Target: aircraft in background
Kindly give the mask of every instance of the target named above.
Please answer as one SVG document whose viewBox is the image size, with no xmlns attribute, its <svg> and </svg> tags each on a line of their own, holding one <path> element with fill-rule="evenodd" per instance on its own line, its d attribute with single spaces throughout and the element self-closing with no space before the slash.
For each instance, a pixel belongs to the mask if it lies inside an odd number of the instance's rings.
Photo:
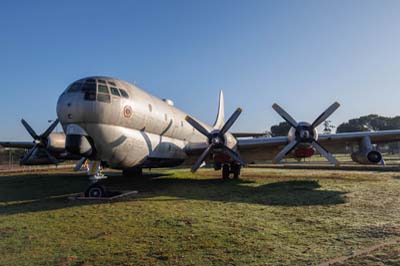
<svg viewBox="0 0 400 266">
<path fill-rule="evenodd" d="M 35 141 L 28 146 L 26 142 L 0 142 L 3 147 L 14 147 L 31 148 L 21 160 L 22 165 L 44 160 L 48 163 L 56 163 L 63 158 L 80 158 L 76 169 L 89 160 L 88 169 L 92 182 L 85 194 L 91 197 L 103 196 L 106 188 L 98 181 L 105 177 L 101 173 L 102 166 L 123 170 L 124 175 L 140 175 L 143 168 L 151 168 L 172 167 L 182 165 L 192 165 L 193 172 L 206 163 L 212 163 L 215 170 L 222 170 L 222 177 L 226 179 L 232 174 L 234 178 L 238 178 L 242 167 L 247 162 L 269 160 L 278 163 L 286 156 L 300 158 L 311 157 L 316 151 L 336 166 L 339 161 L 328 151 L 343 152 L 349 146 L 359 146 L 358 151 L 352 154 L 353 161 L 363 164 L 374 164 L 382 162 L 382 155 L 374 148 L 373 144 L 400 141 L 400 130 L 394 130 L 374 132 L 360 132 L 319 135 L 316 128 L 328 118 L 339 106 L 337 102 L 333 104 L 312 123 L 298 122 L 276 103 L 273 107 L 292 127 L 287 137 L 236 138 L 229 130 L 241 114 L 242 109 L 238 107 L 225 123 L 223 93 L 220 94 L 218 111 L 216 121 L 212 126 L 198 120 L 175 107 L 171 100 L 158 98 L 149 94 L 132 84 L 118 79 L 97 76 L 81 79 L 72 83 L 60 96 L 57 103 L 57 119 L 42 135 L 37 135 L 25 121 L 22 122 Z M 51 133 L 59 121 L 65 133 Z M 251 134 L 238 134 L 237 136 L 251 136 Z"/>
</svg>

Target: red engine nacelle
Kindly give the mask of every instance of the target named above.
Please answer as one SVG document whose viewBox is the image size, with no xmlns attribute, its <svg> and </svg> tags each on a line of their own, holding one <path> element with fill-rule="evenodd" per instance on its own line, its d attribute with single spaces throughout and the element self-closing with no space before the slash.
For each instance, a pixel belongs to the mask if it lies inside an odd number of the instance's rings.
<svg viewBox="0 0 400 266">
<path fill-rule="evenodd" d="M 313 148 L 299 148 L 297 149 L 296 149 L 294 153 L 296 158 L 305 158 L 310 157 L 314 155 L 315 151 Z"/>
<path fill-rule="evenodd" d="M 231 158 L 227 155 L 219 153 L 217 154 L 215 154 L 213 158 L 215 162 L 220 163 L 224 163 L 229 162 Z"/>
</svg>

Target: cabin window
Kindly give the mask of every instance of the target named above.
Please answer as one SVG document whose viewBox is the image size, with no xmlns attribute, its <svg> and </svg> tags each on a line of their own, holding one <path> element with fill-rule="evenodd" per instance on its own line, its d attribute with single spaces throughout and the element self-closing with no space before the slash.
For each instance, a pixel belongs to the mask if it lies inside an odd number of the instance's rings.
<svg viewBox="0 0 400 266">
<path fill-rule="evenodd" d="M 165 121 L 168 121 L 168 117 L 166 113 L 165 116 Z"/>
<path fill-rule="evenodd" d="M 152 105 L 150 104 L 148 104 L 149 112 L 152 112 Z"/>
<path fill-rule="evenodd" d="M 126 98 L 130 98 L 129 97 L 128 93 L 124 90 L 123 89 L 119 89 L 120 91 L 120 95 L 121 93 L 122 97 Z"/>
<path fill-rule="evenodd" d="M 116 96 L 120 96 L 120 94 L 117 88 L 113 87 L 110 87 L 111 93 Z"/>
<path fill-rule="evenodd" d="M 104 93 L 109 94 L 109 91 L 107 86 L 103 85 L 98 85 L 98 93 Z"/>
<path fill-rule="evenodd" d="M 181 127 L 185 126 L 184 125 L 182 120 L 181 123 Z"/>
</svg>

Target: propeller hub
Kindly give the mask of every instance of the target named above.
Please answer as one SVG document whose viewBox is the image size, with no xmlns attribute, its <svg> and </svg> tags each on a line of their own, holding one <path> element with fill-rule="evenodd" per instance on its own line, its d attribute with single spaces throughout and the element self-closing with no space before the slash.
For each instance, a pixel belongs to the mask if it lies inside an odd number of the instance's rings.
<svg viewBox="0 0 400 266">
<path fill-rule="evenodd" d="M 295 138 L 296 140 L 303 143 L 310 143 L 317 140 L 318 136 L 317 130 L 310 124 L 306 122 L 301 122 L 297 124 L 299 125 L 295 128 L 295 134 L 294 132 Z"/>
<path fill-rule="evenodd" d="M 213 144 L 217 146 L 224 145 L 225 143 L 225 137 L 218 131 L 216 131 L 211 133 L 211 136 L 209 140 L 209 144 Z"/>
</svg>

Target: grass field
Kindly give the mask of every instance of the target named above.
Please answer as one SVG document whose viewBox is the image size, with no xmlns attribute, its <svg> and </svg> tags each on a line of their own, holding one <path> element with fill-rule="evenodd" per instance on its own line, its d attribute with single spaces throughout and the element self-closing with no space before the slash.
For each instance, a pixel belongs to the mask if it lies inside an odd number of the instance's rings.
<svg viewBox="0 0 400 266">
<path fill-rule="evenodd" d="M 108 185 L 116 189 L 139 189 L 139 194 L 113 202 L 95 202 L 69 201 L 66 196 L 81 192 L 87 184 L 87 178 L 81 174 L 59 171 L 21 175 L 0 176 L 0 265 L 226 265 L 316 265 L 337 257 L 349 255 L 374 245 L 400 238 L 400 173 L 385 172 L 329 171 L 263 169 L 248 168 L 243 171 L 243 179 L 222 182 L 219 177 L 220 173 L 209 170 L 203 170 L 194 175 L 186 170 L 170 170 L 145 173 L 145 178 L 139 179 L 124 178 L 116 172 L 109 173 Z M 399 245 L 391 244 L 364 255 L 354 257 L 334 265 L 400 265 Z"/>
</svg>

